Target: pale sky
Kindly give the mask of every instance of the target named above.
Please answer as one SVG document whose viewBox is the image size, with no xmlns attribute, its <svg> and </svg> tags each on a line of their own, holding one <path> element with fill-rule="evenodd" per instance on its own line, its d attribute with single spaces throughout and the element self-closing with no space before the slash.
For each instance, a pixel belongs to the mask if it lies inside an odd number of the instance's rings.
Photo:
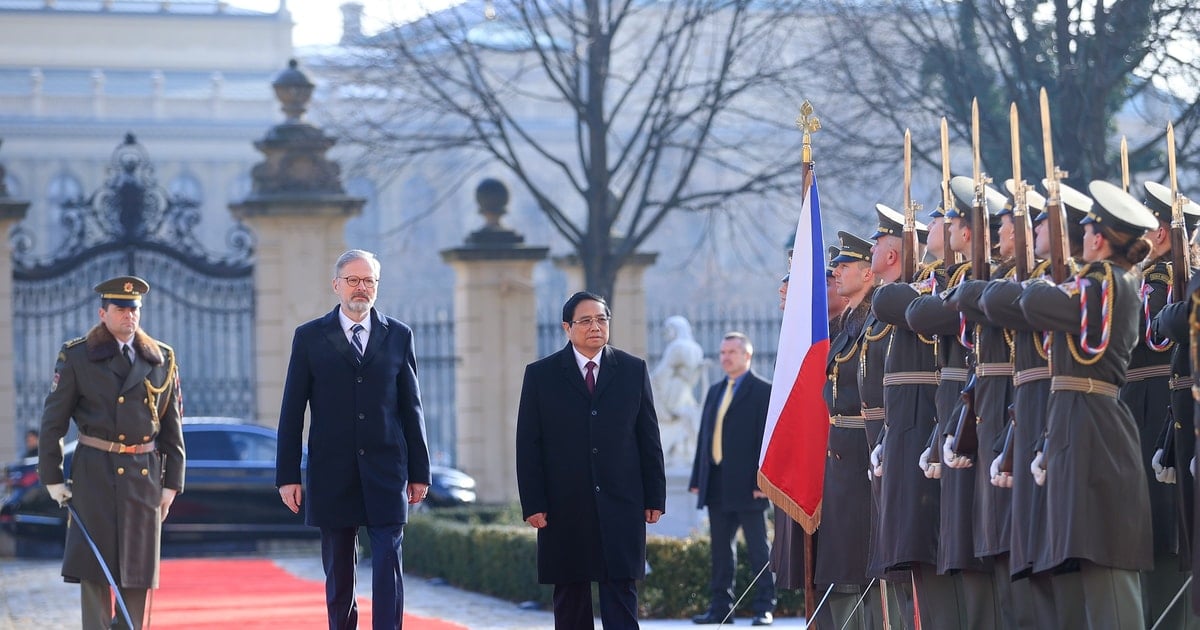
<svg viewBox="0 0 1200 630">
<path fill-rule="evenodd" d="M 341 0 L 285 0 L 295 25 L 293 32 L 293 43 L 297 46 L 320 44 L 334 44 L 340 39 L 342 23 Z M 410 20 L 429 11 L 467 2 L 476 3 L 482 13 L 484 4 L 483 0 L 355 0 L 364 7 L 363 30 L 369 34 L 377 29 L 377 25 Z M 229 5 L 273 13 L 279 8 L 281 0 L 229 0 Z"/>
</svg>

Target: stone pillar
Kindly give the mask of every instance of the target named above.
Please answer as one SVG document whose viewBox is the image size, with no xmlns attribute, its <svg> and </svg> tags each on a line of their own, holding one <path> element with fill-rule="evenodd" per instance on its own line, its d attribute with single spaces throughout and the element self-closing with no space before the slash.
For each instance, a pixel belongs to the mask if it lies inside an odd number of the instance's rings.
<svg viewBox="0 0 1200 630">
<path fill-rule="evenodd" d="M 294 328 L 299 324 L 327 313 L 337 301 L 332 292 L 333 266 L 338 256 L 347 249 L 343 233 L 348 219 L 360 213 L 366 199 L 347 196 L 340 180 L 340 167 L 324 155 L 337 141 L 301 119 L 314 87 L 293 61 L 272 83 L 287 120 L 272 128 L 254 145 L 266 158 L 252 169 L 253 189 L 247 199 L 229 206 L 233 215 L 248 224 L 255 236 L 255 335 L 257 423 L 276 427 Z"/>
<path fill-rule="evenodd" d="M 548 247 L 525 246 L 523 236 L 499 224 L 510 194 L 500 181 L 486 179 L 476 189 L 476 199 L 487 224 L 467 237 L 462 246 L 441 251 L 442 257 L 455 271 L 454 316 L 455 354 L 458 360 L 456 372 L 456 465 L 477 479 L 478 500 L 487 503 L 505 503 L 517 500 L 515 461 L 515 429 L 524 365 L 537 358 L 536 301 L 533 282 L 533 267 L 548 256 Z"/>
<path fill-rule="evenodd" d="M 0 339 L 9 349 L 8 355 L 0 360 L 0 461 L 11 461 L 23 453 L 24 445 L 17 433 L 17 424 L 15 404 L 14 358 L 11 351 L 14 346 L 13 333 L 13 275 L 12 252 L 6 247 L 0 259 L 0 314 Z M 10 197 L 5 185 L 5 169 L 0 164 L 0 237 L 4 237 L 6 243 L 9 230 L 24 218 L 30 202 Z M 31 422 L 27 417 L 22 422 Z"/>
<path fill-rule="evenodd" d="M 645 359 L 648 346 L 647 333 L 649 324 L 647 320 L 644 281 L 645 270 L 655 262 L 659 254 L 639 252 L 630 256 L 617 275 L 614 295 L 612 299 L 614 312 L 610 335 L 611 345 Z M 576 254 L 554 258 L 555 265 L 567 274 L 570 294 L 585 287 L 582 263 Z"/>
</svg>

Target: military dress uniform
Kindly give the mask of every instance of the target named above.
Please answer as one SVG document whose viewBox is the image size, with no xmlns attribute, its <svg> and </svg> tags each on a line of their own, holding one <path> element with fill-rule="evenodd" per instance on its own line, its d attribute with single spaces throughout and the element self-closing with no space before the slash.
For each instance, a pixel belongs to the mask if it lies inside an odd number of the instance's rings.
<svg viewBox="0 0 1200 630">
<path fill-rule="evenodd" d="M 828 354 L 824 398 L 831 415 L 825 469 L 820 543 L 817 547 L 814 580 L 819 589 L 833 585 L 829 600 L 835 627 L 881 628 L 883 623 L 878 591 L 872 588 L 862 596 L 870 581 L 867 575 L 870 529 L 870 512 L 869 449 L 867 444 L 857 377 L 864 326 L 870 312 L 871 296 L 869 292 L 863 300 L 842 315 L 839 335 L 831 342 Z M 852 234 L 838 232 L 842 244 L 839 256 L 832 263 L 870 263 L 870 243 Z"/>
<path fill-rule="evenodd" d="M 1030 325 L 1052 333 L 1051 378 L 1047 434 L 1043 453 L 1047 502 L 1044 543 L 1035 560 L 1034 571 L 1062 570 L 1078 564 L 1083 585 L 1083 605 L 1089 625 L 1108 624 L 1138 628 L 1143 622 L 1137 572 L 1153 566 L 1149 499 L 1136 426 L 1128 408 L 1117 398 L 1138 333 L 1137 312 L 1140 307 L 1137 275 L 1107 259 L 1085 265 L 1079 281 L 1059 287 L 1042 280 L 1031 281 L 1019 299 Z M 1096 203 L 1086 220 L 1101 228 L 1136 236 L 1153 226 L 1153 217 L 1131 197 L 1110 184 L 1094 181 L 1089 188 Z M 1063 606 L 1078 606 L 1080 602 L 1060 601 Z"/>
<path fill-rule="evenodd" d="M 937 380 L 933 340 L 911 331 L 905 317 L 905 309 L 923 290 L 903 282 L 880 286 L 873 295 L 872 306 L 874 317 L 893 328 L 884 371 L 884 406 L 886 433 L 882 443 L 882 487 L 880 508 L 879 561 L 886 570 L 910 570 L 920 606 L 921 625 L 924 629 L 961 627 L 953 580 L 937 574 L 940 487 L 936 480 L 927 479 L 918 464 L 927 437 L 936 423 L 935 396 Z M 920 285 L 936 272 L 934 267 L 924 267 L 915 284 Z M 944 276 L 933 275 L 935 285 L 944 285 Z"/>
<path fill-rule="evenodd" d="M 182 405 L 175 351 L 138 330 L 130 344 L 137 353 L 132 365 L 118 349 L 119 343 L 102 323 L 82 337 L 65 343 L 58 356 L 51 388 L 46 398 L 41 425 L 38 469 L 41 482 L 47 485 L 64 483 L 62 439 L 74 418 L 80 437 L 71 464 L 71 503 L 90 534 L 122 592 L 136 598 L 136 591 L 158 587 L 162 489 L 183 490 L 185 454 L 182 432 Z M 68 525 L 62 573 L 66 581 L 107 585 L 106 577 L 74 520 Z M 103 299 L 117 303 L 139 301 L 149 286 L 140 279 L 124 276 L 96 286 Z M 135 627 L 140 627 L 141 611 L 130 606 Z M 91 627 L 86 602 L 84 628 Z"/>
</svg>

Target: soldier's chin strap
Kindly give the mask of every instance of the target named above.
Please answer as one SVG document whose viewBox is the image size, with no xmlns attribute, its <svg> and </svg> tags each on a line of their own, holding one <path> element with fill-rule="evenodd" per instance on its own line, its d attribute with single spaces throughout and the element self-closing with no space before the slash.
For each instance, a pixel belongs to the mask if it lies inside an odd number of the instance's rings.
<svg viewBox="0 0 1200 630">
<path fill-rule="evenodd" d="M 94 555 L 113 591 L 120 612 L 129 628 L 135 628 L 130 614 L 117 584 L 98 547 L 89 533 L 75 508 L 67 501 L 66 506 L 77 527 Z"/>
</svg>

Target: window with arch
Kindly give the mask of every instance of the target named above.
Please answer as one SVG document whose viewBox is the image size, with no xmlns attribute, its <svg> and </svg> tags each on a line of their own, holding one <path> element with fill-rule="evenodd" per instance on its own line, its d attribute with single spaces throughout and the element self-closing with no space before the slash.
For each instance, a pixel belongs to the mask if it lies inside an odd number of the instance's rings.
<svg viewBox="0 0 1200 630">
<path fill-rule="evenodd" d="M 180 198 L 186 200 L 195 202 L 202 205 L 204 200 L 203 191 L 203 187 L 198 178 L 190 173 L 185 171 L 170 180 L 168 184 L 168 191 L 172 198 Z"/>
</svg>

